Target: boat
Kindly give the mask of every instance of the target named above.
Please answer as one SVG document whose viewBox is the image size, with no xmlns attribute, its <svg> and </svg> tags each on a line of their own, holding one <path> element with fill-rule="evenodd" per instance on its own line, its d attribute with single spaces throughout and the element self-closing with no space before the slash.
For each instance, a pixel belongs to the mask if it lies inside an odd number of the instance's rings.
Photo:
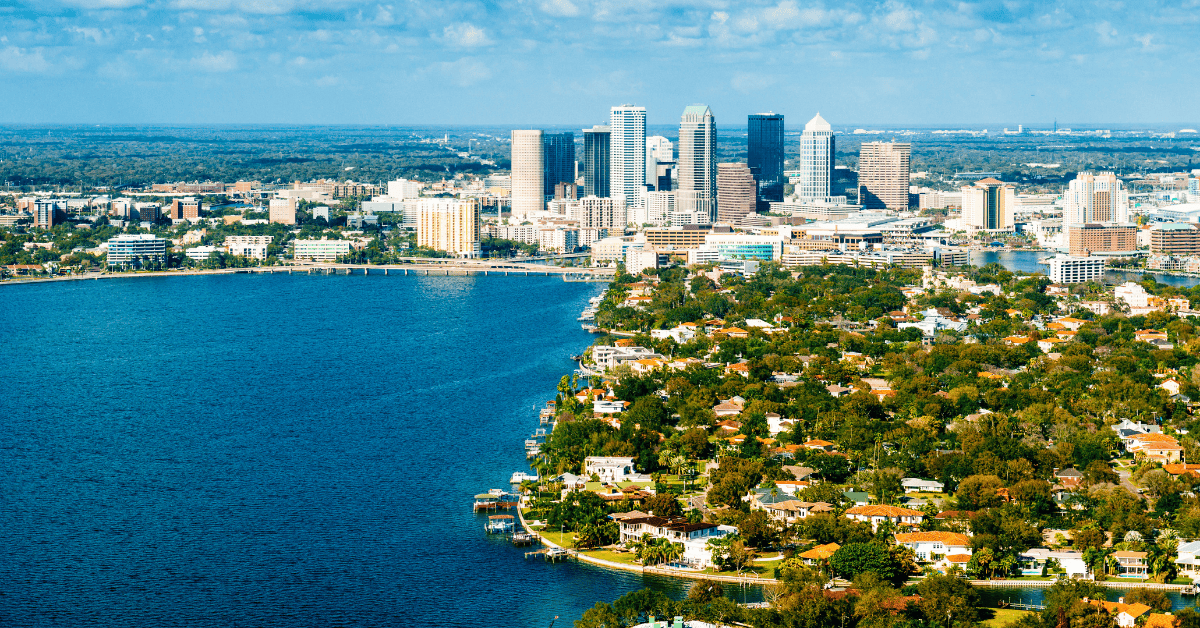
<svg viewBox="0 0 1200 628">
<path fill-rule="evenodd" d="M 1193 595 L 1193 596 L 1197 594 L 1197 587 L 1194 585 L 1187 585 L 1180 589 L 1179 593 L 1182 595 Z"/>
<path fill-rule="evenodd" d="M 518 485 L 526 481 L 532 481 L 536 482 L 539 476 L 521 471 L 513 473 L 510 479 L 510 484 Z"/>
<path fill-rule="evenodd" d="M 485 531 L 489 534 L 509 534 L 513 532 L 515 528 L 514 516 L 505 514 L 490 515 L 488 521 L 485 525 Z"/>
<path fill-rule="evenodd" d="M 538 541 L 538 536 L 524 532 L 517 532 L 512 535 L 512 541 L 513 545 L 519 547 L 530 546 Z"/>
</svg>

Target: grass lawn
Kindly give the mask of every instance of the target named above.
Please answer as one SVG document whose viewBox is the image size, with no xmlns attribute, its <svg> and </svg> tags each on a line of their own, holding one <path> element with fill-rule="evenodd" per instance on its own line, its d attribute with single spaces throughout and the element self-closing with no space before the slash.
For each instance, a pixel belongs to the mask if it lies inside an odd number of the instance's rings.
<svg viewBox="0 0 1200 628">
<path fill-rule="evenodd" d="M 631 552 L 616 552 L 609 550 L 596 550 L 584 552 L 586 555 L 595 558 L 612 562 L 641 566 L 636 560 L 635 554 Z"/>
<path fill-rule="evenodd" d="M 999 628 L 1018 620 L 1023 616 L 1031 613 L 1031 611 L 1027 611 L 1012 609 L 991 609 L 985 608 L 980 610 L 981 625 L 993 628 Z"/>
</svg>

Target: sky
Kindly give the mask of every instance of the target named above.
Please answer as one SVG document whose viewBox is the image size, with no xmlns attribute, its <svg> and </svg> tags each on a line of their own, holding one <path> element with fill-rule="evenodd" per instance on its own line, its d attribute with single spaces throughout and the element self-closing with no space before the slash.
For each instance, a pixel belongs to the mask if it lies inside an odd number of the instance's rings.
<svg viewBox="0 0 1200 628">
<path fill-rule="evenodd" d="M 0 0 L 0 124 L 131 123 L 530 125 L 605 124 L 610 106 L 626 103 L 647 106 L 650 124 L 675 124 L 686 104 L 710 104 L 720 126 L 744 125 L 747 113 L 769 110 L 786 114 L 789 127 L 799 127 L 818 111 L 834 125 L 1000 126 L 1156 124 L 1200 125 L 1200 0 L 926 1 L 682 0 L 570 0 L 363 2 L 352 0 Z"/>
</svg>

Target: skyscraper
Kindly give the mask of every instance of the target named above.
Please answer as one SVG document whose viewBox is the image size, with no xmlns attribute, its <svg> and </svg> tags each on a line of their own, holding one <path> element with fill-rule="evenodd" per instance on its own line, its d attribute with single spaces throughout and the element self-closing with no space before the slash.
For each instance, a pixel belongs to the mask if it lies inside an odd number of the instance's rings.
<svg viewBox="0 0 1200 628">
<path fill-rule="evenodd" d="M 796 191 L 797 195 L 803 199 L 820 199 L 830 197 L 835 157 L 835 139 L 830 125 L 818 114 L 807 123 L 801 137 L 800 172 L 800 181 Z"/>
<path fill-rule="evenodd" d="M 717 203 L 720 222 L 735 224 L 739 222 L 747 215 L 755 212 L 757 194 L 759 187 L 749 167 L 742 163 L 720 163 L 717 170 Z"/>
<path fill-rule="evenodd" d="M 1069 225 L 1102 222 L 1114 222 L 1123 223 L 1129 221 L 1128 192 L 1123 182 L 1112 172 L 1103 172 L 1095 174 L 1091 172 L 1080 172 L 1064 192 L 1064 224 Z"/>
<path fill-rule="evenodd" d="M 762 211 L 769 209 L 769 201 L 783 201 L 784 181 L 783 175 L 784 161 L 784 115 L 771 112 L 749 115 L 747 131 L 748 167 L 756 173 L 757 189 L 757 207 Z"/>
<path fill-rule="evenodd" d="M 716 132 L 715 119 L 709 107 L 702 105 L 686 106 L 680 123 L 678 161 L 677 167 L 679 184 L 677 202 L 677 210 L 684 212 L 694 212 L 708 215 L 710 222 L 716 221 L 718 215 L 716 203 Z"/>
<path fill-rule="evenodd" d="M 544 195 L 549 198 L 553 198 L 555 193 L 555 186 L 560 183 L 575 183 L 575 145 L 573 132 L 547 133 L 543 134 L 544 152 Z"/>
<path fill-rule="evenodd" d="M 1007 230 L 1013 228 L 1014 224 L 1013 216 L 1016 203 L 1015 189 L 991 177 L 976 182 L 973 186 L 962 187 L 962 218 L 965 225 L 984 230 Z"/>
<path fill-rule="evenodd" d="M 651 136 L 646 138 L 646 184 L 657 190 L 659 184 L 658 167 L 659 163 L 674 163 L 673 145 L 667 138 L 660 136 Z"/>
<path fill-rule="evenodd" d="M 512 156 L 511 160 L 512 184 L 512 215 L 517 218 L 524 218 L 532 212 L 541 211 L 545 208 L 545 186 L 544 182 L 545 172 L 543 130 L 512 130 Z"/>
<path fill-rule="evenodd" d="M 633 205 L 639 202 L 639 192 L 644 190 L 645 180 L 646 108 L 629 105 L 623 105 L 611 108 L 610 121 L 610 191 L 612 196 L 623 195 L 627 204 Z"/>
<path fill-rule="evenodd" d="M 609 126 L 595 125 L 591 129 L 582 129 L 584 141 L 583 166 L 584 184 L 584 196 L 595 196 L 603 198 L 610 196 L 610 143 L 611 135 Z"/>
<path fill-rule="evenodd" d="M 911 143 L 898 143 L 894 142 L 866 142 L 861 145 L 859 162 L 858 183 L 859 203 L 866 209 L 875 209 L 884 208 L 903 211 L 908 209 L 911 147 Z"/>
</svg>

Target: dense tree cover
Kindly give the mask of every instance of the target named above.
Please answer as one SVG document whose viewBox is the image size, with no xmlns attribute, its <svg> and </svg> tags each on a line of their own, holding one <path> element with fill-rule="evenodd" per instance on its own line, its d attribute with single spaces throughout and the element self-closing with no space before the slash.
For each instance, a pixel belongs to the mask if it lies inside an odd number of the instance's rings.
<svg viewBox="0 0 1200 628">
<path fill-rule="evenodd" d="M 1112 552 L 1124 549 L 1149 552 L 1155 580 L 1174 578 L 1173 539 L 1161 530 L 1200 535 L 1200 503 L 1190 495 L 1198 478 L 1170 475 L 1152 463 L 1130 459 L 1110 426 L 1124 418 L 1161 423 L 1192 454 L 1200 453 L 1196 424 L 1185 404 L 1159 388 L 1155 372 L 1168 370 L 1181 382 L 1183 394 L 1200 399 L 1200 345 L 1193 322 L 1163 312 L 1144 316 L 1074 314 L 1087 319 L 1071 342 L 1058 345 L 1053 359 L 1031 342 L 1016 346 L 1004 341 L 1009 336 L 1039 338 L 1054 333 L 1034 324 L 1037 318 L 1078 298 L 1095 298 L 1085 286 L 1062 305 L 1044 296 L 1045 278 L 1016 275 L 994 265 L 969 271 L 973 280 L 1001 285 L 1001 294 L 926 291 L 907 301 L 899 288 L 920 282 L 912 270 L 814 267 L 789 272 L 768 264 L 754 277 L 706 275 L 680 268 L 660 269 L 636 277 L 621 273 L 608 292 L 597 321 L 626 335 L 601 337 L 598 344 L 611 344 L 624 337 L 667 356 L 700 358 L 701 364 L 637 375 L 625 365 L 612 371 L 605 384 L 629 409 L 607 421 L 592 417 L 589 406 L 560 397 L 558 425 L 543 451 L 546 469 L 579 473 L 586 455 L 633 456 L 640 472 L 678 474 L 693 468 L 708 474 L 699 478 L 709 521 L 740 527 L 739 540 L 752 548 L 837 542 L 858 547 L 890 545 L 892 528 L 875 529 L 845 518 L 844 489 L 866 490 L 874 503 L 901 503 L 900 477 L 918 477 L 941 481 L 947 490 L 943 508 L 971 515 L 936 519 L 937 507 L 926 508 L 923 530 L 971 531 L 975 557 L 966 570 L 981 577 L 1011 574 L 1019 553 L 1042 544 L 1042 529 L 1068 530 L 1058 544 L 1087 552 L 1100 578 L 1114 572 Z M 799 492 L 797 499 L 831 503 L 835 511 L 786 526 L 750 509 L 749 493 L 792 478 L 788 465 L 807 466 L 821 483 Z M 915 329 L 899 330 L 888 315 L 907 302 L 910 315 L 932 306 L 974 316 L 966 332 L 944 334 L 926 343 Z M 746 337 L 701 333 L 686 342 L 652 338 L 648 331 L 686 322 L 702 332 L 737 327 L 747 330 Z M 714 406 L 737 396 L 745 404 L 733 428 L 718 428 Z M 1162 329 L 1176 346 L 1164 350 L 1136 339 L 1135 330 Z M 635 282 L 653 283 L 652 300 L 642 308 L 625 307 Z M 1081 486 L 1066 491 L 1053 473 L 1072 466 L 1083 474 Z M 1110 461 L 1124 456 L 1143 495 L 1131 491 Z M 773 437 L 766 430 L 766 415 L 778 414 L 788 427 Z M 795 446 L 814 439 L 835 443 L 836 453 Z M 746 322 L 751 318 L 770 322 L 781 329 L 771 334 Z M 1149 291 L 1174 295 L 1171 288 L 1147 281 Z M 749 366 L 744 375 L 722 367 L 741 361 Z M 828 391 L 834 384 L 850 390 L 836 397 Z M 871 393 L 882 379 L 888 394 Z"/>
</svg>

